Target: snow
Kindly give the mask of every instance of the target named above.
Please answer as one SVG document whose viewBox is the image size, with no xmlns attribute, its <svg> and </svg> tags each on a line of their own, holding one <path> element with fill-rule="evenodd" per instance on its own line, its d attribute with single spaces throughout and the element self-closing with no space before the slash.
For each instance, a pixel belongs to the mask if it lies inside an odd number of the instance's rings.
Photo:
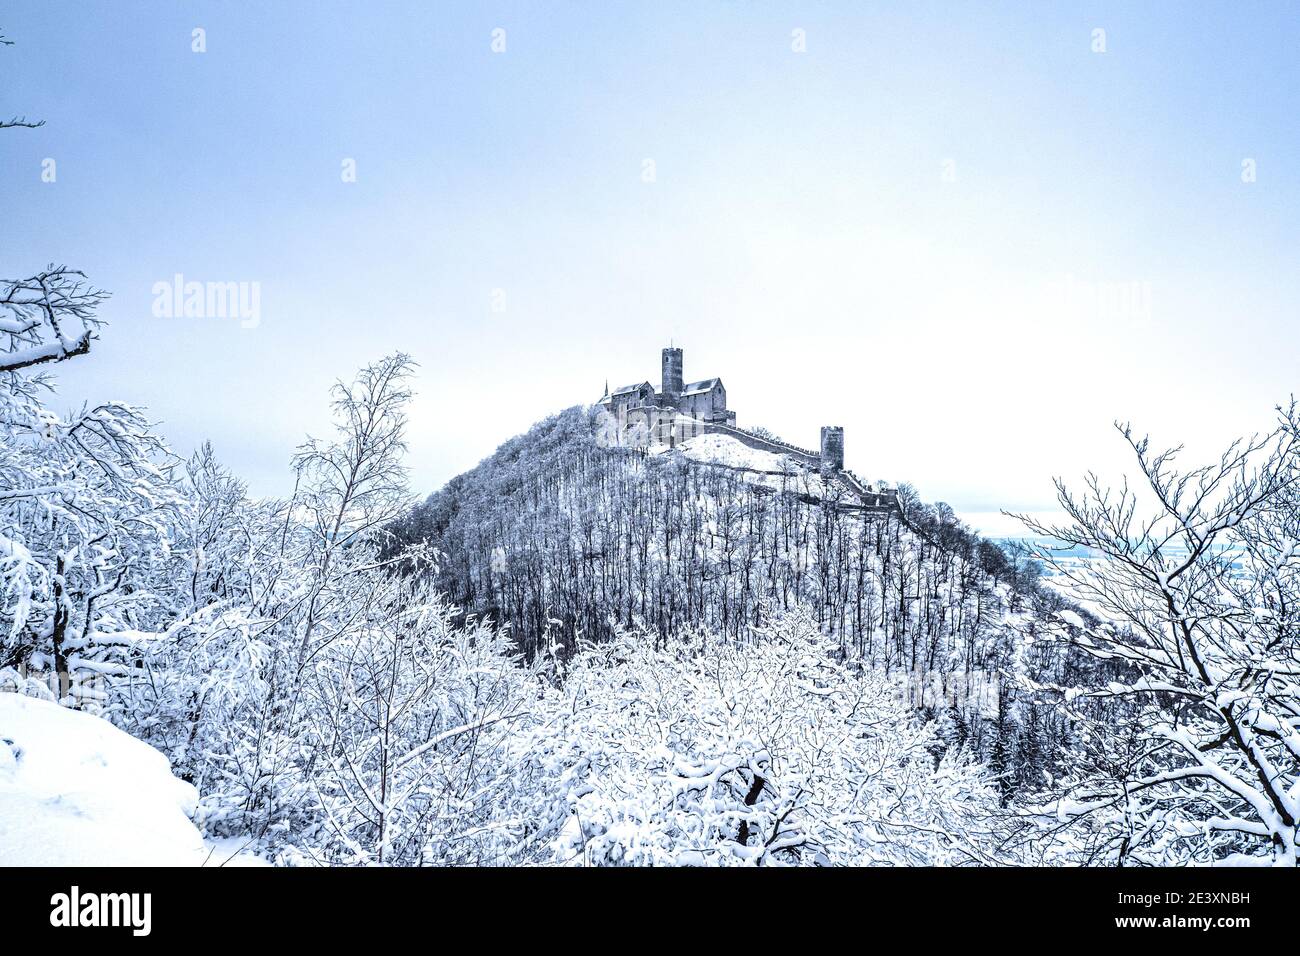
<svg viewBox="0 0 1300 956">
<path fill-rule="evenodd" d="M 790 470 L 794 467 L 787 456 L 752 448 L 730 436 L 718 434 L 707 434 L 694 437 L 677 444 L 677 450 L 690 459 L 734 467 L 777 472 Z"/>
<path fill-rule="evenodd" d="M 222 837 L 207 839 L 207 857 L 204 864 L 209 867 L 227 868 L 246 867 L 268 867 L 272 864 L 259 854 L 260 847 L 248 837 Z"/>
<path fill-rule="evenodd" d="M 203 865 L 211 852 L 187 816 L 198 800 L 195 788 L 173 776 L 167 760 L 160 752 L 91 714 L 67 709 L 54 702 L 0 692 L 0 866 Z"/>
<path fill-rule="evenodd" d="M 1086 629 L 1087 625 L 1083 618 L 1073 610 L 1066 609 L 1057 613 L 1061 619 L 1071 626 L 1082 629 Z"/>
<path fill-rule="evenodd" d="M 671 449 L 666 446 L 653 446 L 650 450 L 651 454 L 677 453 L 693 461 L 730 468 L 748 470 L 740 472 L 747 483 L 778 491 L 795 491 L 815 497 L 842 496 L 847 493 L 838 482 L 828 483 L 817 469 L 809 466 L 793 456 L 753 448 L 732 436 L 717 433 L 696 436 L 681 442 Z"/>
</svg>

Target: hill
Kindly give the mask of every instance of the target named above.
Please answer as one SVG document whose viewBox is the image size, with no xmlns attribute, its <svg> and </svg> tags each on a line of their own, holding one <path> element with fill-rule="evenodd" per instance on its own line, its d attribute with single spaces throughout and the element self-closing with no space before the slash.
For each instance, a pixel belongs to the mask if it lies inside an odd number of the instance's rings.
<svg viewBox="0 0 1300 956">
<path fill-rule="evenodd" d="M 752 448 L 722 434 L 699 435 L 676 446 L 625 447 L 602 440 L 599 412 L 577 406 L 545 420 L 433 494 L 400 524 L 403 541 L 427 543 L 439 551 L 437 587 L 467 615 L 502 624 L 529 658 L 549 644 L 599 643 L 638 629 L 658 648 L 703 631 L 738 642 L 771 613 L 802 609 L 833 642 L 838 657 L 888 674 L 905 671 L 911 705 L 949 721 L 953 740 L 1015 768 L 1015 776 L 1038 780 L 1049 759 L 1040 740 L 1063 741 L 1070 735 L 1059 716 L 1020 699 L 1008 677 L 1027 673 L 1038 679 L 1060 662 L 1031 648 L 1040 622 L 1063 604 L 1059 596 L 1037 586 L 1033 568 L 965 529 L 946 505 L 925 506 L 904 486 L 896 510 L 865 510 L 845 480 L 786 456 Z"/>
</svg>

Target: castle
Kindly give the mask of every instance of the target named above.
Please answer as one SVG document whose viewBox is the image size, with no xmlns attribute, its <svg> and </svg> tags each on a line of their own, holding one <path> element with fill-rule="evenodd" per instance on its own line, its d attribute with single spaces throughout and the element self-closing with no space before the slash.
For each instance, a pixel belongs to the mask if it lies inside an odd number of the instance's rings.
<svg viewBox="0 0 1300 956">
<path fill-rule="evenodd" d="M 719 433 L 728 435 L 749 446 L 791 456 L 813 467 L 826 467 L 835 472 L 843 471 L 844 442 L 843 427 L 827 425 L 821 429 L 820 451 L 814 451 L 785 443 L 770 436 L 741 429 L 736 424 L 736 413 L 728 409 L 726 389 L 719 376 L 684 384 L 682 348 L 668 347 L 661 351 L 661 387 L 657 392 L 648 380 L 609 391 L 608 383 L 597 405 L 611 415 L 625 428 L 641 425 L 647 429 L 649 441 L 670 445 L 698 434 Z"/>
</svg>

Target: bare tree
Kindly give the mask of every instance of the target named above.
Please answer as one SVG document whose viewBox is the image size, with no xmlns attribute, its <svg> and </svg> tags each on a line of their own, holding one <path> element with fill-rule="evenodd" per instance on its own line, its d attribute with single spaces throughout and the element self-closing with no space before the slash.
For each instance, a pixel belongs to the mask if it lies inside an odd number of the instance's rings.
<svg viewBox="0 0 1300 956">
<path fill-rule="evenodd" d="M 30 121 L 24 116 L 17 116 L 7 120 L 0 120 L 0 129 L 11 128 L 38 128 L 45 125 L 43 120 L 35 121 Z M 0 33 L 0 46 L 13 46 L 14 42 L 10 40 L 2 33 Z"/>
<path fill-rule="evenodd" d="M 0 280 L 0 332 L 4 337 L 4 347 L 0 354 L 0 372 L 11 372 L 37 365 L 65 360 L 89 352 L 91 342 L 102 323 L 95 311 L 108 295 L 86 284 L 84 272 L 50 264 L 47 269 L 26 279 Z"/>
<path fill-rule="evenodd" d="M 412 396 L 408 381 L 416 366 L 407 354 L 395 353 L 362 369 L 353 383 L 337 382 L 332 391 L 338 434 L 334 441 L 307 440 L 294 459 L 298 490 L 293 505 L 312 540 L 306 564 L 318 572 L 305 608 L 299 663 L 305 663 L 313 650 L 318 624 L 332 607 L 340 580 L 351 578 L 356 568 L 339 560 L 351 550 L 365 568 L 372 562 L 368 553 L 354 546 L 392 522 L 410 505 L 406 474 L 401 458 L 405 450 L 406 408 Z"/>
<path fill-rule="evenodd" d="M 1300 478 L 1300 422 L 1293 402 L 1271 434 L 1236 442 L 1213 464 L 1184 471 L 1175 466 L 1179 448 L 1157 453 L 1127 425 L 1117 426 L 1136 456 L 1141 482 L 1111 490 L 1090 474 L 1080 495 L 1057 483 L 1059 502 L 1073 523 L 1054 527 L 1021 517 L 1032 531 L 1096 551 L 1103 559 L 1075 564 L 1048 550 L 1042 556 L 1104 623 L 1094 627 L 1068 614 L 1068 641 L 1111 666 L 1113 680 L 1066 696 L 1081 718 L 1085 701 L 1107 701 L 1106 721 L 1096 723 L 1102 751 L 1097 764 L 1110 769 L 1084 781 L 1061 807 L 1063 814 L 1095 824 L 1105 853 L 1120 862 L 1233 861 L 1296 865 L 1300 823 L 1300 538 L 1297 532 L 1297 482 Z"/>
<path fill-rule="evenodd" d="M 95 314 L 98 306 L 108 294 L 87 285 L 82 272 L 51 264 L 46 270 L 28 278 L 0 282 L 0 372 L 10 372 L 36 365 L 64 360 L 87 352 L 101 322 Z M 0 121 L 0 129 L 42 127 L 45 121 L 31 121 L 21 116 Z M 0 33 L 0 45 L 10 46 L 14 43 Z"/>
</svg>

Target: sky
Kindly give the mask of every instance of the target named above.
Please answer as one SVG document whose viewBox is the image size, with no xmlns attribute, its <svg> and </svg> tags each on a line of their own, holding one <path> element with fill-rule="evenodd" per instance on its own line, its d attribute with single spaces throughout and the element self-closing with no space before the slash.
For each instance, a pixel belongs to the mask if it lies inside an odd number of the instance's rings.
<svg viewBox="0 0 1300 956">
<path fill-rule="evenodd" d="M 705 3 L 65 2 L 19 2 L 0 10 L 0 112 L 45 119 L 43 129 L 0 132 L 0 276 L 19 278 L 55 261 L 79 268 L 112 295 L 93 354 L 56 368 L 63 407 L 111 397 L 144 406 L 181 454 L 207 439 L 258 496 L 288 493 L 295 445 L 328 429 L 328 386 L 389 351 L 406 350 L 420 363 L 408 445 L 413 489 L 430 492 L 545 415 L 599 398 L 605 383 L 658 382 L 660 348 L 682 346 L 687 380 L 721 375 L 741 426 L 763 425 L 797 445 L 815 445 L 821 424 L 844 426 L 847 465 L 867 480 L 910 481 L 927 501 L 946 501 L 987 534 L 1008 532 L 999 510 L 1051 512 L 1056 475 L 1075 482 L 1090 468 L 1115 478 L 1130 465 L 1112 424 L 1121 419 L 1202 459 L 1239 434 L 1265 429 L 1295 388 L 1300 267 L 1300 8 L 1293 3 L 991 4 L 727 1 Z M 256 318 L 159 315 L 158 292 L 175 278 L 257 289 Z"/>
</svg>

